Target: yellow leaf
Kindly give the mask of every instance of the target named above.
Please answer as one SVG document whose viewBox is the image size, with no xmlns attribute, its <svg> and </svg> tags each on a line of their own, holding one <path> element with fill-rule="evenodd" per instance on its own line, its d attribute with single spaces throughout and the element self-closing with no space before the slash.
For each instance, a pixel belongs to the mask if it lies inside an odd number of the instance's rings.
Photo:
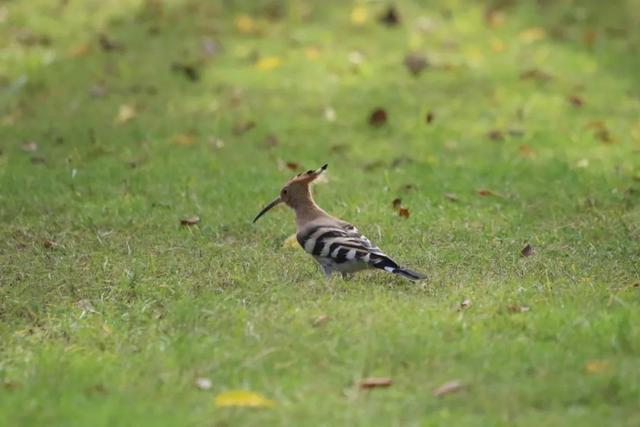
<svg viewBox="0 0 640 427">
<path fill-rule="evenodd" d="M 217 395 L 214 400 L 215 405 L 218 407 L 244 407 L 263 408 L 274 407 L 275 402 L 266 398 L 259 394 L 251 391 L 239 390 L 235 390 L 231 391 L 227 391 Z"/>
<path fill-rule="evenodd" d="M 497 38 L 493 38 L 491 41 L 491 47 L 494 52 L 500 52 L 504 51 L 505 47 L 505 45 L 503 41 Z"/>
<path fill-rule="evenodd" d="M 281 62 L 280 58 L 273 56 L 269 57 L 260 58 L 256 63 L 256 67 L 261 70 L 270 70 L 278 67 L 281 63 Z"/>
<path fill-rule="evenodd" d="M 368 13 L 367 9 L 363 6 L 357 6 L 352 9 L 351 16 L 351 22 L 356 25 L 362 25 L 367 21 L 368 17 Z"/>
<path fill-rule="evenodd" d="M 320 49 L 314 46 L 310 46 L 312 47 L 308 47 L 304 50 L 306 58 L 311 61 L 313 61 L 319 58 L 320 54 Z"/>
<path fill-rule="evenodd" d="M 76 58 L 81 57 L 86 55 L 90 52 L 91 48 L 91 46 L 87 43 L 80 43 L 70 47 L 67 51 L 67 55 L 73 58 Z"/>
<path fill-rule="evenodd" d="M 546 32 L 544 28 L 540 27 L 532 27 L 525 30 L 520 33 L 520 39 L 526 43 L 532 43 L 544 39 L 546 36 Z"/>
<path fill-rule="evenodd" d="M 607 361 L 601 360 L 589 360 L 585 365 L 585 369 L 587 373 L 592 374 L 597 374 L 602 373 L 608 371 L 610 367 Z"/>
<path fill-rule="evenodd" d="M 136 109 L 133 105 L 129 104 L 122 104 L 119 108 L 118 112 L 114 121 L 116 123 L 125 123 L 131 120 L 136 117 L 137 113 Z"/>
<path fill-rule="evenodd" d="M 174 137 L 174 138 L 172 142 L 177 145 L 182 145 L 186 146 L 195 144 L 195 139 L 193 135 L 187 134 L 179 134 Z"/>
<path fill-rule="evenodd" d="M 240 32 L 246 34 L 250 34 L 256 31 L 256 25 L 254 20 L 250 16 L 243 14 L 236 17 L 234 22 L 236 29 Z"/>
<path fill-rule="evenodd" d="M 283 248 L 293 248 L 298 246 L 297 237 L 296 239 L 296 234 L 292 234 L 286 239 L 285 240 L 282 245 Z"/>
</svg>

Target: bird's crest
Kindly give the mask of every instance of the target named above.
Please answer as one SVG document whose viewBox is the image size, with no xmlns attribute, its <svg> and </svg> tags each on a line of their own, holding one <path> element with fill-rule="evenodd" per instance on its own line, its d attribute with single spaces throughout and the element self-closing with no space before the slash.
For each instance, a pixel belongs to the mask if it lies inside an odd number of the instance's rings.
<svg viewBox="0 0 640 427">
<path fill-rule="evenodd" d="M 288 184 L 295 183 L 305 183 L 309 184 L 321 175 L 327 168 L 329 164 L 325 164 L 317 169 L 313 170 L 309 170 L 298 174 L 289 180 Z"/>
</svg>

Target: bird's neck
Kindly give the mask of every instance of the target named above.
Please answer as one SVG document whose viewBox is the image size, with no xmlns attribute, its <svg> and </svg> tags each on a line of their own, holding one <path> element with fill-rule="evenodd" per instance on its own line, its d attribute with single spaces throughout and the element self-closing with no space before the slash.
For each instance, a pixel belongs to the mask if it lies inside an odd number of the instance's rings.
<svg viewBox="0 0 640 427">
<path fill-rule="evenodd" d="M 306 224 L 321 217 L 328 217 L 329 215 L 315 203 L 310 193 L 309 193 L 307 197 L 299 203 L 294 208 L 296 216 L 296 221 L 298 229 L 302 228 Z"/>
</svg>

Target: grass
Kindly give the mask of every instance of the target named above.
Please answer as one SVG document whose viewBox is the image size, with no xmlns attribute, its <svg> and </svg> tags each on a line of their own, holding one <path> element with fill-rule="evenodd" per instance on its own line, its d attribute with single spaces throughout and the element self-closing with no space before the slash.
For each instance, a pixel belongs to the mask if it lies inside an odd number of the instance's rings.
<svg viewBox="0 0 640 427">
<path fill-rule="evenodd" d="M 301 2 L 48 1 L 11 1 L 0 6 L 0 222 L 0 409 L 6 425 L 110 426 L 115 425 L 350 425 L 565 426 L 638 425 L 640 329 L 640 103 L 638 2 L 622 1 L 614 8 L 595 1 L 507 2 L 493 10 L 476 1 L 396 3 L 401 25 L 389 28 L 376 21 L 384 3 Z M 281 165 L 296 161 L 303 170 L 329 162 L 329 183 L 316 186 L 316 198 L 327 211 L 354 223 L 393 257 L 431 277 L 418 285 L 376 272 L 326 282 L 307 254 L 282 242 L 295 230 L 292 213 L 278 209 L 253 226 L 249 221 L 294 172 Z M 217 408 L 212 400 L 218 393 L 238 389 L 253 390 L 278 403 L 271 409 Z M 426 53 L 432 65 L 415 78 L 402 65 L 407 51 Z M 358 391 L 359 380 L 370 375 L 393 378 L 390 389 Z M 466 386 L 458 393 L 434 398 L 433 389 L 456 378 Z M 379 106 L 388 112 L 388 123 L 376 128 L 369 125 L 367 116 Z M 390 206 L 398 196 L 411 217 L 402 219 Z M 199 390 L 193 383 L 198 376 L 212 379 L 211 390 Z M 181 217 L 200 215 L 198 226 L 179 226 Z M 519 256 L 526 241 L 536 250 L 532 257 Z M 330 319 L 316 328 L 311 321 L 322 314 Z M 327 108 L 335 110 L 335 122 L 325 118 Z M 461 311 L 464 298 L 473 305 Z"/>
</svg>

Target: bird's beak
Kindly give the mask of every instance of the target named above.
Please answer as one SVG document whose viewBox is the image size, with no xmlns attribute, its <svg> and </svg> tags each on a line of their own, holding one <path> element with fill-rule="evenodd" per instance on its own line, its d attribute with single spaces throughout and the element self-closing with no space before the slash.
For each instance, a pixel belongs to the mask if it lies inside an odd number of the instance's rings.
<svg viewBox="0 0 640 427">
<path fill-rule="evenodd" d="M 262 215 L 263 215 L 268 211 L 274 207 L 282 202 L 282 198 L 278 197 L 263 208 L 253 221 L 254 224 Z"/>
</svg>

